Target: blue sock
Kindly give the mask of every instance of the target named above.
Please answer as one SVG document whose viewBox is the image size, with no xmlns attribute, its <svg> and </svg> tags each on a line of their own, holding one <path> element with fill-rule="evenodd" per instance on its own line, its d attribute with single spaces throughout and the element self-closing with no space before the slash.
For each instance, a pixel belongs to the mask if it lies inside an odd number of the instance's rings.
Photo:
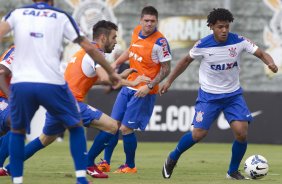
<svg viewBox="0 0 282 184">
<path fill-rule="evenodd" d="M 2 138 L 2 142 L 0 146 L 0 167 L 3 167 L 3 165 L 5 161 L 9 155 L 9 147 L 10 133 L 11 135 L 10 131 L 8 132 L 4 135 L 0 138 Z"/>
<path fill-rule="evenodd" d="M 123 135 L 123 139 L 124 151 L 126 155 L 126 163 L 130 168 L 134 168 L 135 166 L 135 154 L 137 146 L 137 141 L 134 131 L 133 133 L 125 135 Z"/>
<path fill-rule="evenodd" d="M 239 166 L 242 159 L 246 151 L 247 147 L 247 141 L 245 142 L 238 142 L 236 139 L 233 143 L 232 149 L 232 153 L 231 160 L 229 167 L 228 174 L 230 174 L 236 171 L 238 171 Z"/>
<path fill-rule="evenodd" d="M 73 158 L 76 172 L 77 182 L 77 183 L 82 184 L 87 184 L 86 174 L 83 172 L 86 171 L 87 161 L 87 157 L 86 140 L 83 127 L 74 127 L 69 129 L 70 135 L 70 148 L 71 154 Z"/>
<path fill-rule="evenodd" d="M 41 142 L 39 138 L 39 137 L 35 139 L 29 143 L 25 146 L 25 160 L 29 159 L 30 157 L 38 151 L 45 147 Z"/>
<path fill-rule="evenodd" d="M 109 142 L 114 135 L 110 133 L 102 131 L 100 131 L 100 132 L 95 138 L 94 142 L 91 147 L 89 151 L 88 152 L 88 166 L 93 166 L 95 162 L 95 158 L 102 152 L 109 143 Z"/>
<path fill-rule="evenodd" d="M 119 131 L 117 131 L 117 132 L 110 140 L 108 146 L 106 146 L 104 153 L 104 160 L 106 160 L 108 164 L 110 164 L 112 155 L 115 148 L 118 142 L 119 135 Z"/>
<path fill-rule="evenodd" d="M 44 147 L 41 142 L 38 136 L 37 138 L 30 142 L 25 146 L 24 155 L 24 160 L 27 160 L 28 159 L 38 151 L 42 149 L 43 147 L 44 149 Z M 5 167 L 8 171 L 9 173 L 10 171 L 10 164 L 9 164 L 6 166 Z"/>
<path fill-rule="evenodd" d="M 193 139 L 192 136 L 192 132 L 189 132 L 182 136 L 182 137 L 178 143 L 177 148 L 176 146 L 175 150 L 170 153 L 170 158 L 176 161 L 177 161 L 183 152 L 184 152 L 191 147 L 196 143 Z"/>
<path fill-rule="evenodd" d="M 22 177 L 23 175 L 24 151 L 24 147 L 25 143 L 24 142 L 25 136 L 26 135 L 22 134 L 11 132 L 9 145 L 10 161 L 10 167 L 12 178 L 17 177 Z"/>
</svg>

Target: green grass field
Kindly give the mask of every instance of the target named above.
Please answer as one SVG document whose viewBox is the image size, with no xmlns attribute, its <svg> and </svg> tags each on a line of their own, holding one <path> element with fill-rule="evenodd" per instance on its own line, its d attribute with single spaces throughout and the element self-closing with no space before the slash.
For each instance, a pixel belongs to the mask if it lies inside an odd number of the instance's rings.
<svg viewBox="0 0 282 184">
<path fill-rule="evenodd" d="M 182 155 L 174 172 L 171 179 L 167 180 L 163 179 L 161 173 L 162 165 L 170 150 L 173 149 L 176 143 L 139 143 L 136 158 L 136 165 L 138 169 L 138 173 L 129 175 L 123 174 L 117 174 L 109 173 L 110 178 L 106 179 L 95 179 L 88 177 L 95 184 L 120 184 L 124 183 L 133 184 L 185 184 L 189 183 L 194 184 L 227 184 L 237 182 L 251 183 L 268 184 L 282 184 L 282 145 L 263 145 L 249 144 L 244 160 L 249 156 L 253 154 L 261 154 L 267 158 L 270 166 L 269 174 L 261 180 L 233 181 L 225 179 L 225 175 L 228 167 L 230 156 L 231 144 L 212 144 L 200 143 L 196 145 L 190 150 Z M 72 162 L 69 151 L 68 140 L 61 143 L 55 142 L 47 148 L 39 152 L 33 157 L 25 163 L 25 168 L 24 183 L 31 184 L 68 184 L 75 183 L 75 179 Z M 120 143 L 115 150 L 111 166 L 113 170 L 123 163 L 124 157 L 122 143 Z M 9 177 L 0 177 L 0 184 L 10 183 L 11 181 Z M 243 170 L 243 165 L 241 164 L 240 169 Z M 88 141 L 88 147 L 92 144 Z"/>
</svg>

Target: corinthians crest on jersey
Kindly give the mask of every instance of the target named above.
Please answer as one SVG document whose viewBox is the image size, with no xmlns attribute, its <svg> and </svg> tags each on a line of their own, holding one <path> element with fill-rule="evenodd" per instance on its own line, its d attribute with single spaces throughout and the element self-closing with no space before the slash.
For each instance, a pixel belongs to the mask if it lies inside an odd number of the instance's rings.
<svg viewBox="0 0 282 184">
<path fill-rule="evenodd" d="M 203 121 L 203 117 L 204 113 L 205 112 L 199 111 L 196 113 L 196 119 L 195 117 L 196 122 L 198 122 L 199 123 Z"/>
<path fill-rule="evenodd" d="M 229 52 L 229 56 L 233 57 L 237 56 L 236 47 L 232 47 L 228 49 L 230 53 Z"/>
</svg>

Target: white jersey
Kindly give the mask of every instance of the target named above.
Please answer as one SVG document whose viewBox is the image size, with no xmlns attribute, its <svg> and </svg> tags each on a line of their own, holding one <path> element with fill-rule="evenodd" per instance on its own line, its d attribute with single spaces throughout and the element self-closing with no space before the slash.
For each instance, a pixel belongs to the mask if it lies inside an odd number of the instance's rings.
<svg viewBox="0 0 282 184">
<path fill-rule="evenodd" d="M 60 72 L 60 64 L 61 48 L 64 37 L 71 41 L 73 41 L 81 35 L 77 25 L 73 19 L 63 11 L 50 6 L 46 3 L 35 3 L 35 4 L 16 9 L 5 16 L 4 19 L 10 26 L 14 33 L 14 42 L 16 47 L 15 52 L 14 60 L 12 64 L 12 70 L 13 74 L 11 83 L 26 82 L 31 82 L 55 84 L 61 85 L 66 83 L 62 72 Z"/>
<path fill-rule="evenodd" d="M 230 93 L 235 91 L 240 88 L 239 76 L 240 68 L 240 57 L 243 51 L 253 54 L 257 50 L 257 46 L 249 40 L 243 37 L 233 33 L 229 33 L 227 41 L 224 43 L 219 43 L 215 41 L 213 34 L 206 37 L 197 42 L 194 47 L 190 51 L 190 55 L 191 57 L 200 61 L 199 78 L 200 85 L 202 90 L 209 93 L 216 94 Z"/>
<path fill-rule="evenodd" d="M 87 54 L 85 54 L 82 60 L 81 67 L 81 69 L 84 75 L 90 78 L 95 77 L 96 75 L 96 69 L 102 66 L 98 65 L 100 64 L 95 64 L 97 63 L 92 61 L 94 60 Z"/>
</svg>

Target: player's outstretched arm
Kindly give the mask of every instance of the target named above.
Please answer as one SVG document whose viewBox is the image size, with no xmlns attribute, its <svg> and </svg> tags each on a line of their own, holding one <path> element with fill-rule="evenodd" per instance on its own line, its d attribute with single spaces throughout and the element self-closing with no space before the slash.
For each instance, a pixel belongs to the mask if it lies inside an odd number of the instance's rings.
<svg viewBox="0 0 282 184">
<path fill-rule="evenodd" d="M 75 42 L 80 44 L 80 45 L 92 59 L 102 66 L 108 74 L 109 76 L 110 81 L 114 84 L 116 84 L 120 82 L 121 80 L 121 78 L 114 70 L 106 60 L 104 56 L 91 44 L 87 38 L 83 37 L 80 37 L 76 39 Z"/>
<path fill-rule="evenodd" d="M 101 67 L 97 67 L 96 70 L 96 74 L 98 77 L 97 82 L 96 80 L 95 85 L 111 85 L 111 80 L 110 82 L 109 76 L 105 70 Z"/>
<path fill-rule="evenodd" d="M 95 85 L 111 85 L 111 82 L 108 75 L 105 70 L 101 67 L 97 67 L 96 69 L 96 73 L 98 77 L 98 79 L 95 83 Z M 119 86 L 123 85 L 127 85 L 123 82 L 128 76 L 128 75 L 134 72 L 138 72 L 135 69 L 131 68 L 125 70 L 120 74 L 119 74 L 122 79 L 120 84 L 119 82 Z"/>
<path fill-rule="evenodd" d="M 131 73 L 136 72 L 137 72 L 137 70 L 133 68 L 127 68 L 129 69 L 124 69 L 126 70 L 122 71 L 122 73 L 120 73 L 120 76 L 124 79 L 126 79 Z"/>
<path fill-rule="evenodd" d="M 129 76 L 128 75 L 134 72 L 138 72 L 135 69 L 131 68 L 124 70 L 120 75 L 122 79 L 120 83 L 112 88 L 117 89 L 121 87 L 122 86 L 128 86 L 133 87 L 137 85 L 142 82 L 148 83 L 152 81 L 151 80 L 149 77 L 143 76 L 139 76 L 133 81 L 129 81 L 125 79 Z M 96 73 L 98 77 L 98 79 L 95 83 L 95 85 L 111 85 L 111 80 L 110 82 L 109 77 L 105 70 L 101 67 L 97 67 L 99 68 L 96 68 Z"/>
<path fill-rule="evenodd" d="M 134 87 L 141 83 L 150 83 L 151 81 L 151 79 L 150 78 L 145 76 L 146 75 L 142 75 L 138 76 L 134 81 L 131 81 L 123 79 L 121 83 L 122 83 L 122 85 L 133 87 Z"/>
<path fill-rule="evenodd" d="M 185 71 L 185 70 L 193 60 L 193 58 L 191 58 L 189 54 L 188 55 L 182 58 L 178 63 L 175 68 L 169 76 L 167 80 L 164 85 L 161 86 L 159 91 L 160 95 L 161 95 L 167 92 L 172 83 L 179 75 Z"/>
<path fill-rule="evenodd" d="M 276 73 L 278 71 L 278 67 L 277 66 L 274 62 L 273 58 L 267 53 L 261 49 L 259 47 L 254 54 L 257 57 L 263 61 L 273 73 Z"/>
</svg>

